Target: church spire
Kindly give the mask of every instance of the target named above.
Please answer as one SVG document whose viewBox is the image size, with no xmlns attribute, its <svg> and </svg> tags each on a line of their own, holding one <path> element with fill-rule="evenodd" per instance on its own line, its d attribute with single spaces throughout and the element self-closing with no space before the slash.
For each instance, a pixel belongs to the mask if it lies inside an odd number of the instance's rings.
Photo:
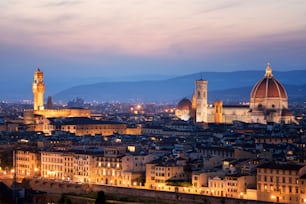
<svg viewBox="0 0 306 204">
<path fill-rule="evenodd" d="M 268 63 L 266 67 L 266 71 L 265 76 L 267 78 L 271 78 L 273 76 L 272 73 L 272 69 L 270 65 L 270 63 Z"/>
</svg>

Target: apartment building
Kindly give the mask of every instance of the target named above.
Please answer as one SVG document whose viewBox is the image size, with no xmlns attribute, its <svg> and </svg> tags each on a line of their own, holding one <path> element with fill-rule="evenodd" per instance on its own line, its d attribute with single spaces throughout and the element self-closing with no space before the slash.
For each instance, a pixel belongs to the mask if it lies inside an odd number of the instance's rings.
<svg viewBox="0 0 306 204">
<path fill-rule="evenodd" d="M 304 203 L 305 192 L 301 194 L 305 188 L 304 180 L 302 176 L 305 175 L 305 166 L 296 164 L 285 164 L 269 163 L 258 166 L 257 171 L 257 192 L 258 200 L 271 202 L 290 203 L 300 203 L 302 199 Z"/>
<path fill-rule="evenodd" d="M 20 178 L 31 177 L 40 175 L 40 153 L 35 151 L 25 150 L 16 150 L 15 153 L 16 164 L 16 168 L 15 170 L 18 178 Z"/>
</svg>

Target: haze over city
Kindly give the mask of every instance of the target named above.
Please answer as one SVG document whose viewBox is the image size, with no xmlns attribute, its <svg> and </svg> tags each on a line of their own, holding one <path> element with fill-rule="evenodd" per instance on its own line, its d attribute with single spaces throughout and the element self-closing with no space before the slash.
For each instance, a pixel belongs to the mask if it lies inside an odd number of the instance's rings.
<svg viewBox="0 0 306 204">
<path fill-rule="evenodd" d="M 306 65 L 305 52 L 306 54 L 306 2 L 298 0 L 286 1 L 206 1 L 202 0 L 186 1 L 161 0 L 153 1 L 130 0 L 124 1 L 109 0 L 77 1 L 52 1 L 48 0 L 40 1 L 16 1 L 0 1 L 0 52 L 1 84 L 15 79 L 17 86 L 24 86 L 31 83 L 31 75 L 37 66 L 41 66 L 49 81 L 49 88 L 58 83 L 63 84 L 67 81 L 74 85 L 79 84 L 106 81 L 162 79 L 199 72 L 212 71 L 257 70 L 263 69 L 267 62 L 271 62 L 275 71 L 305 69 Z"/>
</svg>

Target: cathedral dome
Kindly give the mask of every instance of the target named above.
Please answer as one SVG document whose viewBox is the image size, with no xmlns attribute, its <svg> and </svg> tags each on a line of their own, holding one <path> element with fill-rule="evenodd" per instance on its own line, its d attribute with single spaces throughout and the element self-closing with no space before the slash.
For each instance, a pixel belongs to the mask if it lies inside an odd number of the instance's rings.
<svg viewBox="0 0 306 204">
<path fill-rule="evenodd" d="M 273 122 L 290 121 L 293 117 L 286 111 L 288 108 L 288 97 L 285 89 L 282 85 L 277 79 L 273 77 L 271 68 L 269 63 L 266 68 L 266 72 L 264 77 L 256 83 L 251 92 L 250 97 L 250 107 L 251 121 L 263 123 L 268 122 Z"/>
<path fill-rule="evenodd" d="M 273 98 L 288 99 L 287 94 L 285 89 L 279 81 L 273 77 L 272 72 L 272 68 L 271 70 L 270 64 L 268 64 L 266 70 L 266 72 L 265 77 L 258 81 L 256 85 L 253 88 L 250 95 L 251 99 L 254 98 L 258 98 L 256 99 L 263 98 Z"/>
<path fill-rule="evenodd" d="M 184 98 L 178 103 L 177 108 L 177 109 L 182 110 L 190 110 L 191 108 L 192 103 L 191 102 L 189 99 L 185 98 Z"/>
</svg>

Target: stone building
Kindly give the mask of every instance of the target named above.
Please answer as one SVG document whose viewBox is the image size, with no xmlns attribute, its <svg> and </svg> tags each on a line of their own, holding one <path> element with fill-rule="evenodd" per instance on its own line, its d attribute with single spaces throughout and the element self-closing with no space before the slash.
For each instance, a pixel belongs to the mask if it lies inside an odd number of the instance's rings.
<svg viewBox="0 0 306 204">
<path fill-rule="evenodd" d="M 303 203 L 305 198 L 305 187 L 304 183 L 303 183 L 306 171 L 306 166 L 295 164 L 285 164 L 269 163 L 258 166 L 257 171 L 257 194 L 258 200 L 263 201 L 285 203 Z M 303 189 L 304 191 L 300 191 Z"/>
<path fill-rule="evenodd" d="M 279 123 L 283 122 L 286 123 L 295 122 L 294 117 L 288 108 L 288 98 L 287 93 L 283 85 L 273 76 L 270 64 L 268 63 L 264 77 L 256 83 L 251 91 L 249 105 L 224 105 L 222 100 L 215 101 L 213 105 L 208 105 L 207 101 L 208 99 L 208 94 L 207 90 L 208 82 L 205 80 L 196 80 L 195 91 L 192 98 L 192 109 L 191 113 L 195 112 L 195 122 L 213 123 L 211 122 L 220 123 L 231 123 L 236 120 L 246 122 L 264 123 L 271 122 Z"/>
</svg>

